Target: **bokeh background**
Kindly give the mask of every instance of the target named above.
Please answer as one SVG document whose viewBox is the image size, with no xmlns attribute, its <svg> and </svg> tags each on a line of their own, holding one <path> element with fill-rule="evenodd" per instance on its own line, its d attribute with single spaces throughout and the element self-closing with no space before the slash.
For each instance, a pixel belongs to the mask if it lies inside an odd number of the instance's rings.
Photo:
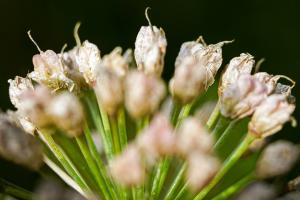
<svg viewBox="0 0 300 200">
<path fill-rule="evenodd" d="M 260 70 L 275 74 L 285 74 L 298 82 L 300 75 L 300 0 L 294 0 L 203 0 L 119 0 L 9 0 L 0 0 L 0 90 L 1 94 L 0 103 L 1 110 L 12 109 L 8 95 L 8 85 L 7 80 L 17 75 L 25 76 L 32 69 L 31 57 L 38 52 L 27 36 L 26 31 L 31 30 L 33 36 L 43 50 L 52 49 L 58 53 L 65 42 L 71 47 L 75 44 L 72 34 L 73 28 L 77 21 L 82 21 L 80 35 L 82 40 L 86 39 L 98 45 L 103 55 L 109 52 L 116 46 L 120 46 L 124 48 L 133 48 L 136 35 L 141 25 L 147 25 L 144 15 L 145 7 L 151 6 L 150 16 L 152 23 L 165 29 L 168 42 L 165 71 L 163 75 L 167 80 L 172 76 L 174 60 L 182 42 L 196 39 L 199 35 L 203 35 L 207 43 L 214 43 L 224 40 L 235 39 L 235 43 L 223 47 L 224 63 L 228 62 L 231 57 L 237 56 L 242 52 L 248 52 L 255 56 L 257 60 L 264 57 L 266 60 Z M 29 188 L 33 186 L 39 175 L 0 159 L 0 176 L 25 187 Z M 286 138 L 295 142 L 300 142 L 299 128 L 292 129 L 288 124 L 283 131 L 275 137 Z M 299 86 L 296 86 L 293 94 L 300 99 Z M 296 109 L 295 116 L 300 122 L 299 108 Z"/>
</svg>

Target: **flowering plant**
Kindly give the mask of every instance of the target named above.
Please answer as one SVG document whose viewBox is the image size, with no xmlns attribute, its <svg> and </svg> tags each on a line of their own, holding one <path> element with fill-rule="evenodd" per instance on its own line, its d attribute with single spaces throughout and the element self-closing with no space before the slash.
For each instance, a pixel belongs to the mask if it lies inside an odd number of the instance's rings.
<svg viewBox="0 0 300 200">
<path fill-rule="evenodd" d="M 184 42 L 175 61 L 175 72 L 167 87 L 161 77 L 164 66 L 167 42 L 163 29 L 152 25 L 146 13 L 149 25 L 141 27 L 136 39 L 134 52 L 129 49 L 123 53 L 121 48 L 117 47 L 110 53 L 101 57 L 98 47 L 88 41 L 81 42 L 78 32 L 80 24 L 76 25 L 74 31 L 76 46 L 65 52 L 65 45 L 59 54 L 51 50 L 42 51 L 29 32 L 29 36 L 40 53 L 33 56 L 34 71 L 30 72 L 25 78 L 17 76 L 14 80 L 9 80 L 9 91 L 11 102 L 18 109 L 1 115 L 0 138 L 0 156 L 38 171 L 44 163 L 52 170 L 67 184 L 87 199 L 149 199 L 153 200 L 160 199 L 170 200 L 177 199 L 227 199 L 254 180 L 260 180 L 284 174 L 296 163 L 300 149 L 290 142 L 279 141 L 264 148 L 268 142 L 266 138 L 281 130 L 285 123 L 294 120 L 291 116 L 295 108 L 294 98 L 291 93 L 295 83 L 287 77 L 280 75 L 271 75 L 265 72 L 257 72 L 260 64 L 255 65 L 254 57 L 247 53 L 243 53 L 231 60 L 224 70 L 217 86 L 215 78 L 222 64 L 222 47 L 232 41 L 226 41 L 207 45 L 201 36 L 195 41 Z M 28 199 L 47 199 L 47 192 L 38 192 L 37 197 L 17 188 L 10 195 Z M 286 85 L 279 82 L 280 78 L 286 79 L 292 84 Z M 215 93 L 218 93 L 218 101 L 209 100 Z M 61 191 L 54 195 L 63 195 Z M 65 199 L 72 199 L 65 194 Z"/>
</svg>

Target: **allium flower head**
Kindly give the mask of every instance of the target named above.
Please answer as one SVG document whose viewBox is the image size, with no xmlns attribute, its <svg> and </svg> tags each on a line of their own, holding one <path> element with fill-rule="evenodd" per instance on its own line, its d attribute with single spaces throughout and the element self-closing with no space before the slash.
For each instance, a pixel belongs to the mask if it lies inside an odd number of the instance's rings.
<svg viewBox="0 0 300 200">
<path fill-rule="evenodd" d="M 282 129 L 284 123 L 285 123 L 291 119 L 291 115 L 295 109 L 295 105 L 293 104 L 289 104 L 286 99 L 286 96 L 281 94 L 273 94 L 264 100 L 256 109 L 254 113 L 248 126 L 248 129 L 250 133 L 257 137 L 266 137 L 275 133 Z"/>
</svg>

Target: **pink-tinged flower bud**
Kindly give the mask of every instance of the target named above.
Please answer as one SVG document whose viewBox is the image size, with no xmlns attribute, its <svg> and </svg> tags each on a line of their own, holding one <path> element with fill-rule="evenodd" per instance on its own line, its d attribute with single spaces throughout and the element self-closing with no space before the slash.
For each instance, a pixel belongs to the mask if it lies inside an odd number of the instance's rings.
<svg viewBox="0 0 300 200">
<path fill-rule="evenodd" d="M 127 50 L 122 57 L 122 50 L 120 47 L 116 47 L 110 54 L 103 56 L 100 66 L 106 68 L 111 71 L 115 73 L 118 77 L 125 77 L 126 74 L 128 70 L 130 60 L 129 62 L 128 54 L 129 54 L 131 50 Z M 101 70 L 98 74 L 98 76 L 101 76 Z"/>
<path fill-rule="evenodd" d="M 190 153 L 195 152 L 206 153 L 211 152 L 213 146 L 213 142 L 214 142 L 213 138 L 202 125 L 199 120 L 193 117 L 189 117 L 183 121 L 181 126 L 179 128 L 177 135 L 178 135 L 177 142 L 177 148 L 179 153 L 185 156 L 189 155 Z"/>
<path fill-rule="evenodd" d="M 49 89 L 44 86 L 40 85 L 35 88 L 35 90 L 29 90 L 22 93 L 21 98 L 21 105 L 18 110 L 19 110 L 21 116 L 23 116 L 36 126 L 36 127 L 41 128 L 45 127 L 51 124 L 51 119 L 47 113 L 46 112 L 46 108 L 47 108 L 52 97 L 51 92 Z"/>
<path fill-rule="evenodd" d="M 83 75 L 83 76 L 88 84 L 93 85 L 96 79 L 96 69 L 97 67 L 100 63 L 101 59 L 100 55 L 100 51 L 96 45 L 87 41 L 84 41 L 82 45 L 78 48 L 76 53 L 75 54 L 75 60 L 79 70 Z"/>
<path fill-rule="evenodd" d="M 235 200 L 272 200 L 276 198 L 276 192 L 274 187 L 273 189 L 273 186 L 263 182 L 254 182 L 248 186 L 239 194 Z"/>
<path fill-rule="evenodd" d="M 267 98 L 268 92 L 266 85 L 253 77 L 252 75 L 244 74 L 239 76 L 235 84 L 230 85 L 229 87 L 225 89 L 220 97 L 220 110 L 223 116 L 233 118 L 231 119 L 238 118 L 243 118 L 252 114 L 257 106 L 264 100 Z"/>
<path fill-rule="evenodd" d="M 150 25 L 148 26 L 142 26 L 137 36 L 135 43 L 135 48 L 134 53 L 136 62 L 139 70 L 143 71 L 147 74 L 155 75 L 160 76 L 163 70 L 164 64 L 164 59 L 166 51 L 167 41 L 163 29 L 159 29 L 155 26 Z"/>
<path fill-rule="evenodd" d="M 112 160 L 110 164 L 110 172 L 113 178 L 118 182 L 123 185 L 128 186 L 138 185 L 142 184 L 145 178 L 145 170 L 146 170 L 142 162 L 142 159 L 138 149 L 134 146 L 133 145 L 129 145 L 124 151 L 123 153 Z"/>
<path fill-rule="evenodd" d="M 141 151 L 146 160 L 150 165 L 154 163 L 159 157 L 172 154 L 175 153 L 176 149 L 176 138 L 171 125 L 168 118 L 164 115 L 162 114 L 158 114 L 156 115 L 155 115 L 152 121 L 149 126 L 140 133 L 136 142 L 136 143 L 138 147 Z"/>
<path fill-rule="evenodd" d="M 95 91 L 100 103 L 102 108 L 110 115 L 114 115 L 118 110 L 118 109 L 122 104 L 124 99 L 123 84 L 123 80 L 110 69 L 106 69 L 102 68 L 101 71 L 99 69 L 99 76 L 97 77 L 96 84 L 94 88 Z"/>
<path fill-rule="evenodd" d="M 0 117 L 0 155 L 6 159 L 12 161 L 16 163 L 30 168 L 36 170 L 42 165 L 43 161 L 43 157 L 42 146 L 38 142 L 33 136 L 26 133 L 9 120 L 3 113 Z"/>
<path fill-rule="evenodd" d="M 269 74 L 265 72 L 257 72 L 259 73 L 255 73 L 253 76 L 258 80 L 266 85 L 268 90 L 268 94 L 271 94 L 274 90 L 276 86 L 277 82 L 279 78 L 275 76 Z"/>
<path fill-rule="evenodd" d="M 131 116 L 135 118 L 139 118 L 152 113 L 159 107 L 160 103 L 163 99 L 166 91 L 164 83 L 160 78 L 152 75 L 147 75 L 140 71 L 131 71 L 127 76 L 125 82 L 125 104 L 126 108 Z"/>
<path fill-rule="evenodd" d="M 299 158 L 300 153 L 300 149 L 295 145 L 290 142 L 281 140 L 272 143 L 266 147 L 257 163 L 256 171 L 256 175 L 260 178 L 268 178 L 280 175 L 282 175 L 288 172 L 294 165 Z"/>
<path fill-rule="evenodd" d="M 63 92 L 52 98 L 51 100 L 47 106 L 47 114 L 51 117 L 54 124 L 59 128 L 60 128 L 66 132 L 69 136 L 74 137 L 79 135 L 82 133 L 84 117 L 84 112 L 81 104 L 77 97 L 73 94 L 69 92 Z"/>
<path fill-rule="evenodd" d="M 61 59 L 55 52 L 51 50 L 48 50 L 44 52 L 40 52 L 40 54 L 37 54 L 33 56 L 32 60 L 34 67 L 34 71 L 28 74 L 29 78 L 30 78 L 39 83 L 47 86 L 52 89 L 57 90 L 57 89 L 66 88 L 70 90 L 74 87 L 74 82 L 66 76 L 66 71 L 62 63 Z"/>
<path fill-rule="evenodd" d="M 238 57 L 236 57 L 232 59 L 231 60 L 222 76 L 219 88 L 219 96 L 222 96 L 224 91 L 230 86 L 236 83 L 238 79 L 241 74 L 250 74 L 254 65 L 255 62 L 252 55 L 243 53 Z"/>
<path fill-rule="evenodd" d="M 189 155 L 188 160 L 188 166 L 186 174 L 187 178 L 187 182 L 193 191 L 198 191 L 208 184 L 210 180 L 214 177 L 218 170 L 219 170 L 220 164 L 217 158 L 214 157 L 209 155 L 198 153 L 193 153 Z"/>
<path fill-rule="evenodd" d="M 180 66 L 175 69 L 174 77 L 170 80 L 169 85 L 169 89 L 173 97 L 177 100 L 183 104 L 184 104 L 188 103 L 192 101 L 206 90 L 206 87 L 208 82 L 209 76 L 205 68 L 198 64 L 197 63 L 192 57 L 190 57 L 183 60 Z"/>
<path fill-rule="evenodd" d="M 257 137 L 266 137 L 275 133 L 282 129 L 284 123 L 285 123 L 291 119 L 291 115 L 295 109 L 295 104 L 289 104 L 286 99 L 285 95 L 279 94 L 273 94 L 263 101 L 256 109 L 253 115 L 251 120 L 248 125 L 248 129 L 249 133 Z"/>
<path fill-rule="evenodd" d="M 8 81 L 10 85 L 9 88 L 9 94 L 11 102 L 16 108 L 19 108 L 22 102 L 21 101 L 21 96 L 24 91 L 31 90 L 31 91 L 34 90 L 33 84 L 32 84 L 31 80 L 27 78 L 23 78 L 18 76 L 16 76 L 14 80 L 10 79 Z"/>
</svg>

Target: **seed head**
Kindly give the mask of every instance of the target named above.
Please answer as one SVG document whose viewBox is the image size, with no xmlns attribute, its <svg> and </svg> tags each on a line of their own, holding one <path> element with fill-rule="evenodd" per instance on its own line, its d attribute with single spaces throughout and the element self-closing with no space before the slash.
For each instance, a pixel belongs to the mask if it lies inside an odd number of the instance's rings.
<svg viewBox="0 0 300 200">
<path fill-rule="evenodd" d="M 273 94 L 264 100 L 256 109 L 254 113 L 248 126 L 248 130 L 250 134 L 252 134 L 257 137 L 266 137 L 275 133 L 282 129 L 284 123 L 285 123 L 291 119 L 291 115 L 295 109 L 295 104 L 289 104 L 286 99 L 286 96 L 282 94 Z"/>
<path fill-rule="evenodd" d="M 288 172 L 294 165 L 298 159 L 300 154 L 300 149 L 295 145 L 287 141 L 279 140 L 267 146 L 265 150 L 263 152 L 258 162 L 257 161 L 256 174 L 259 178 L 267 178 L 276 176 L 284 174 Z"/>
</svg>

